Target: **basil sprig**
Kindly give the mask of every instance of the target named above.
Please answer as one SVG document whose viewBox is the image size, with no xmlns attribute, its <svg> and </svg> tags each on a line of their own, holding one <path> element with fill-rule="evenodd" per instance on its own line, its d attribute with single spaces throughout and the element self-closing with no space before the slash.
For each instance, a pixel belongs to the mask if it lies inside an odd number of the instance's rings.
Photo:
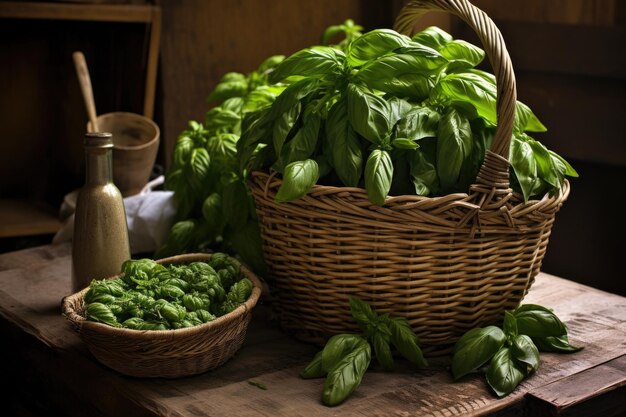
<svg viewBox="0 0 626 417">
<path fill-rule="evenodd" d="M 569 344 L 566 325 L 548 308 L 534 304 L 525 304 L 512 311 L 505 311 L 502 328 L 491 326 L 472 329 L 464 334 L 454 346 L 451 370 L 454 379 L 457 380 L 470 373 L 477 372 L 485 372 L 487 382 L 496 394 L 501 397 L 510 394 L 522 380 L 538 370 L 540 363 L 540 351 L 549 352 L 574 353 L 580 351 L 583 347 L 576 347 Z"/>
<path fill-rule="evenodd" d="M 393 347 L 405 358 L 420 367 L 429 366 L 422 353 L 419 340 L 413 332 L 409 323 L 405 318 L 391 317 L 387 314 L 379 315 L 365 302 L 355 297 L 349 297 L 351 314 L 364 333 L 360 335 L 354 334 L 339 334 L 332 337 L 328 340 L 322 351 L 318 352 L 313 359 L 299 375 L 304 379 L 326 377 L 322 394 L 322 403 L 328 406 L 335 406 L 340 404 L 348 398 L 352 392 L 358 388 L 370 364 L 373 349 L 376 358 L 383 370 L 391 372 L 394 368 Z"/>
<path fill-rule="evenodd" d="M 323 37 L 324 45 L 312 46 L 297 52 L 280 62 L 269 75 L 268 82 L 287 86 L 270 106 L 245 115 L 241 123 L 241 139 L 237 144 L 240 167 L 249 169 L 273 169 L 282 175 L 283 183 L 276 197 L 277 203 L 299 199 L 316 184 L 365 188 L 372 204 L 383 205 L 388 195 L 410 194 L 432 196 L 468 191 L 469 186 L 476 178 L 493 138 L 498 121 L 496 109 L 497 89 L 494 75 L 476 68 L 486 56 L 481 48 L 461 40 L 456 40 L 439 28 L 429 27 L 411 38 L 389 29 L 377 29 L 361 34 L 351 21 L 327 31 Z M 563 159 L 528 134 L 547 130 L 527 105 L 517 102 L 509 156 L 511 167 L 511 186 L 526 199 L 560 191 L 566 176 L 577 176 L 576 171 Z M 302 172 L 286 168 L 306 160 L 315 160 L 320 167 L 317 181 L 301 181 Z M 346 38 L 336 45 L 328 45 L 330 38 L 342 32 Z M 292 186 L 295 181 L 304 188 Z"/>
</svg>

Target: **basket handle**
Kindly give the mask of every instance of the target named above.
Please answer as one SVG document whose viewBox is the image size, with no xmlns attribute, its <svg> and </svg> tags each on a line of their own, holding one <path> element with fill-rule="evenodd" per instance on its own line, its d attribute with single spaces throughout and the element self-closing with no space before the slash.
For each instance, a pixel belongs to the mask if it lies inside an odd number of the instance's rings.
<svg viewBox="0 0 626 417">
<path fill-rule="evenodd" d="M 481 206 L 493 200 L 497 195 L 496 201 L 512 194 L 509 185 L 509 151 L 515 115 L 516 101 L 516 82 L 511 60 L 500 32 L 493 21 L 481 10 L 474 6 L 467 0 L 411 0 L 401 10 L 394 23 L 394 29 L 398 32 L 411 35 L 415 24 L 425 13 L 432 11 L 440 11 L 449 12 L 459 17 L 469 25 L 477 34 L 483 46 L 494 71 L 497 87 L 497 126 L 493 142 L 474 184 L 469 190 L 489 196 L 481 199 Z"/>
</svg>

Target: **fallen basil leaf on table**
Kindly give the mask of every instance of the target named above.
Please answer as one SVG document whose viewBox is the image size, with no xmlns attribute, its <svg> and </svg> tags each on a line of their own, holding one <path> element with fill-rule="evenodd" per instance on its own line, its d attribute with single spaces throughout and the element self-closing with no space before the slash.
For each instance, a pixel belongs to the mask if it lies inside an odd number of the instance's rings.
<svg viewBox="0 0 626 417">
<path fill-rule="evenodd" d="M 343 357 L 329 372 L 324 384 L 322 395 L 322 402 L 326 405 L 331 406 L 335 406 L 341 403 L 360 385 L 362 378 L 366 371 L 371 361 L 371 350 L 370 346 L 365 339 L 361 338 L 360 342 L 355 346 L 353 350 Z"/>
<path fill-rule="evenodd" d="M 502 347 L 494 356 L 489 366 L 486 376 L 488 382 L 497 395 L 501 397 L 511 393 L 524 378 L 526 374 L 524 370 L 520 365 L 513 357 L 508 347 Z"/>
<path fill-rule="evenodd" d="M 583 347 L 572 346 L 569 342 L 567 335 L 557 337 L 551 336 L 540 338 L 536 337 L 532 339 L 535 344 L 540 351 L 546 352 L 569 353 L 574 353 L 579 351 L 583 349 Z"/>
<path fill-rule="evenodd" d="M 499 328 L 495 326 L 489 326 L 484 328 L 475 328 L 465 333 L 456 343 L 453 349 L 452 372 L 454 379 L 458 379 L 467 374 L 476 371 L 490 360 L 499 351 L 506 341 L 506 337 L 503 331 Z"/>
<path fill-rule="evenodd" d="M 246 381 L 251 385 L 255 386 L 263 390 L 267 390 L 267 386 L 264 384 L 260 382 L 250 380 Z"/>
<path fill-rule="evenodd" d="M 529 336 L 523 335 L 518 335 L 512 342 L 511 347 L 511 351 L 513 358 L 528 365 L 529 369 L 525 374 L 535 371 L 539 368 L 540 360 L 540 356 L 539 351 Z"/>
</svg>

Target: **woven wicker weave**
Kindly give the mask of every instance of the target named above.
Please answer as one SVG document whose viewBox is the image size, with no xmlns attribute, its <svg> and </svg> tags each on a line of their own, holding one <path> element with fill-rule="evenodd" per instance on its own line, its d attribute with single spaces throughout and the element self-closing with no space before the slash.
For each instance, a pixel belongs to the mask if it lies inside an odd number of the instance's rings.
<svg viewBox="0 0 626 417">
<path fill-rule="evenodd" d="M 560 194 L 526 202 L 510 188 L 508 155 L 515 112 L 516 94 L 515 80 L 510 59 L 499 31 L 490 19 L 466 0 L 434 0 L 430 1 L 411 1 L 401 12 L 396 21 L 396 30 L 409 34 L 417 19 L 427 11 L 447 11 L 458 15 L 478 33 L 493 67 L 498 86 L 498 125 L 493 144 L 477 177 L 468 194 L 454 194 L 432 198 L 416 196 L 388 197 L 383 207 L 372 205 L 364 189 L 316 185 L 304 198 L 286 203 L 274 203 L 274 197 L 282 182 L 274 173 L 252 172 L 249 182 L 260 220 L 265 254 L 273 286 L 276 312 L 283 328 L 303 340 L 322 344 L 332 334 L 357 330 L 348 309 L 348 295 L 355 295 L 368 302 L 377 310 L 406 317 L 422 340 L 425 351 L 434 354 L 447 352 L 452 344 L 468 329 L 498 320 L 507 309 L 515 308 L 526 294 L 541 266 L 555 216 L 569 194 L 569 185 L 566 181 Z"/>
<path fill-rule="evenodd" d="M 123 374 L 138 377 L 157 377 L 174 378 L 201 373 L 215 368 L 223 364 L 239 350 L 245 338 L 252 311 L 261 294 L 261 284 L 258 278 L 243 265 L 240 270 L 253 284 L 252 294 L 245 303 L 232 312 L 207 323 L 193 327 L 174 330 L 154 330 L 144 331 L 113 327 L 85 319 L 83 297 L 87 289 L 63 298 L 63 313 L 71 323 L 91 352 L 101 363 Z M 186 254 L 157 260 L 158 263 L 173 264 L 210 260 L 210 254 Z"/>
</svg>

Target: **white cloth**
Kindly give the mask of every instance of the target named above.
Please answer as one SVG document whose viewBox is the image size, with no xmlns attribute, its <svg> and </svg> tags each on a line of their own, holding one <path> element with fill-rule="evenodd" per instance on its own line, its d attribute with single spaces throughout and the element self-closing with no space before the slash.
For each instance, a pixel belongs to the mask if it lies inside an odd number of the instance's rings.
<svg viewBox="0 0 626 417">
<path fill-rule="evenodd" d="M 146 253 L 155 251 L 163 244 L 172 225 L 176 211 L 176 205 L 171 191 L 165 191 L 153 190 L 164 182 L 164 176 L 159 176 L 144 187 L 140 193 L 123 198 L 126 214 L 131 254 Z M 52 242 L 59 243 L 72 240 L 73 234 L 75 204 L 79 189 L 75 190 L 65 196 L 60 212 L 61 218 L 64 222 L 62 227 L 55 235 Z"/>
</svg>

